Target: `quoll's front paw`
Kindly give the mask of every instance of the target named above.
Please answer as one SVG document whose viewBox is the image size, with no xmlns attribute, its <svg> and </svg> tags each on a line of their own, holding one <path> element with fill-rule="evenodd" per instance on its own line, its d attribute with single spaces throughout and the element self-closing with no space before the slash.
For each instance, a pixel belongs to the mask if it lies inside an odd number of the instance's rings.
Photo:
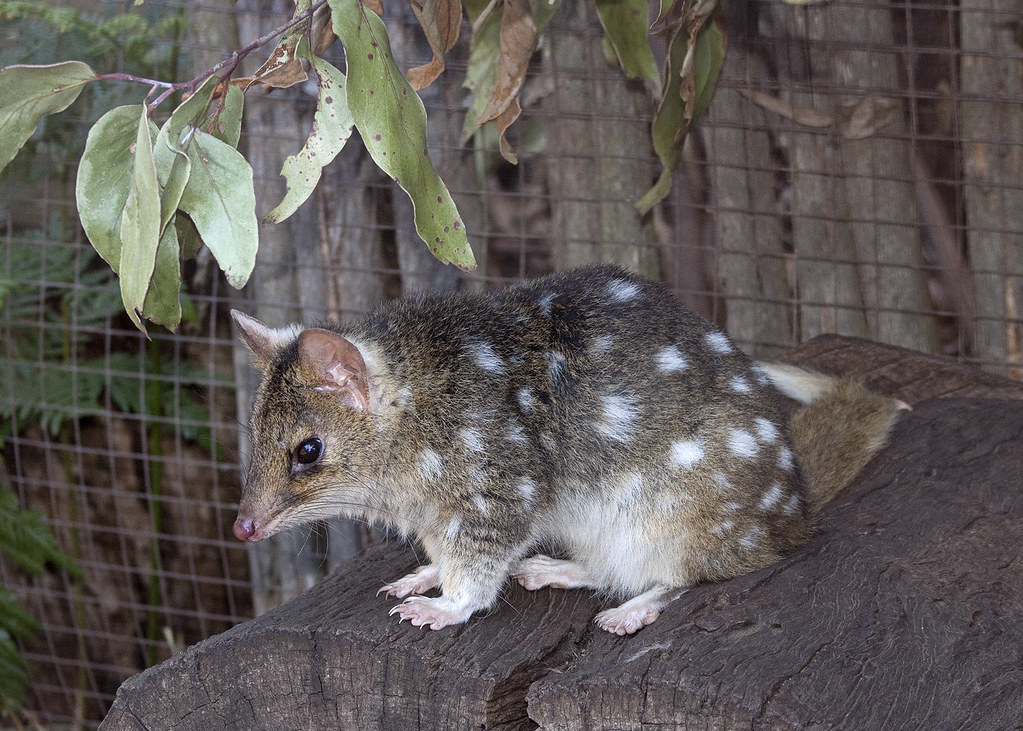
<svg viewBox="0 0 1023 731">
<path fill-rule="evenodd" d="M 415 626 L 429 626 L 432 630 L 437 630 L 447 626 L 465 622 L 471 614 L 471 610 L 462 609 L 445 597 L 433 597 L 411 596 L 390 610 L 389 615 L 399 614 L 401 621 L 408 620 Z"/>
<path fill-rule="evenodd" d="M 433 565 L 426 565 L 401 578 L 382 587 L 377 593 L 385 592 L 387 596 L 403 599 L 411 594 L 421 594 L 439 586 L 439 569 Z"/>
</svg>

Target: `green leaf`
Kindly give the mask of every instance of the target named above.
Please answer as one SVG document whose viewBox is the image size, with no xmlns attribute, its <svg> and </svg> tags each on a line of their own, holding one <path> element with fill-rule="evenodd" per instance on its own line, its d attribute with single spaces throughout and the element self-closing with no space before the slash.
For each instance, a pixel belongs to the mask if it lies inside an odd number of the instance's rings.
<svg viewBox="0 0 1023 731">
<path fill-rule="evenodd" d="M 181 286 L 180 259 L 180 249 L 177 236 L 177 229 L 173 221 L 164 230 L 159 241 L 153 274 L 142 310 L 143 317 L 172 331 L 176 331 L 181 319 L 182 311 L 179 297 Z"/>
<path fill-rule="evenodd" d="M 182 214 L 175 217 L 174 224 L 177 231 L 177 237 L 181 250 L 181 256 L 185 259 L 190 259 L 197 255 L 203 245 L 202 239 L 195 225 L 187 215 Z"/>
<path fill-rule="evenodd" d="M 241 121 L 244 104 L 244 94 L 241 89 L 232 84 L 228 84 L 223 95 L 218 98 L 217 104 L 211 105 L 199 126 L 201 130 L 214 136 L 232 147 L 237 148 L 241 131 Z"/>
<path fill-rule="evenodd" d="M 466 112 L 461 137 L 461 144 L 465 144 L 479 128 L 479 120 L 488 104 L 496 86 L 500 63 L 500 38 L 502 13 L 496 8 L 487 11 L 491 6 L 488 0 L 465 0 L 464 5 L 468 16 L 473 25 L 473 32 L 470 47 L 470 56 L 464 86 L 472 92 L 471 103 Z"/>
<path fill-rule="evenodd" d="M 452 263 L 464 270 L 474 268 L 475 260 L 468 243 L 464 226 L 448 190 L 435 171 L 427 153 L 426 138 L 426 114 L 421 100 L 395 65 L 382 19 L 357 0 L 329 0 L 334 31 L 345 47 L 347 64 L 347 92 L 348 102 L 356 127 L 373 159 L 409 196 L 413 204 L 416 230 L 437 259 L 445 263 Z"/>
<path fill-rule="evenodd" d="M 189 178 L 191 165 L 186 149 L 193 135 L 193 131 L 209 107 L 218 79 L 211 76 L 199 89 L 173 111 L 156 136 L 154 147 L 154 159 L 162 192 L 161 199 L 161 236 L 166 229 L 177 209 L 183 191 Z"/>
<path fill-rule="evenodd" d="M 691 32 L 683 25 L 679 26 L 671 39 L 665 63 L 665 84 L 652 127 L 653 146 L 663 168 L 658 180 L 636 205 L 641 214 L 645 214 L 667 196 L 671 188 L 673 174 L 679 165 L 686 136 L 696 120 L 704 112 L 712 97 L 718 74 L 723 64 L 726 43 L 723 28 L 714 20 L 702 26 L 690 55 L 689 37 Z"/>
<path fill-rule="evenodd" d="M 85 84 L 97 75 L 87 64 L 77 61 L 69 61 L 61 63 L 43 66 L 14 65 L 0 69 L 0 171 L 6 166 L 33 134 L 40 119 L 46 115 L 61 112 L 76 100 Z"/>
<path fill-rule="evenodd" d="M 188 147 L 188 155 L 191 161 L 191 174 L 180 201 L 179 209 L 186 212 L 233 287 L 242 288 L 253 270 L 258 245 L 253 176 L 251 166 L 237 150 L 214 136 L 197 131 Z"/>
<path fill-rule="evenodd" d="M 147 332 L 140 318 L 153 275 L 160 238 L 160 191 L 158 177 L 153 156 L 153 144 L 147 111 L 143 106 L 139 122 L 134 153 L 133 179 L 121 219 L 121 253 L 119 272 L 122 300 L 129 317 L 142 332 Z"/>
<path fill-rule="evenodd" d="M 287 179 L 287 192 L 281 203 L 264 217 L 266 223 L 277 223 L 289 217 L 310 195 L 319 181 L 323 168 L 332 161 L 343 148 L 351 134 L 354 123 L 347 101 L 345 76 L 327 61 L 308 53 L 307 44 L 303 43 L 299 48 L 310 61 L 318 81 L 319 89 L 317 107 L 311 132 L 301 151 L 285 160 L 281 174 Z"/>
<path fill-rule="evenodd" d="M 693 74 L 694 95 L 690 123 L 694 122 L 701 117 L 713 98 L 717 79 L 723 65 L 727 42 L 723 25 L 713 20 L 702 27 L 697 37 L 693 57 Z"/>
<path fill-rule="evenodd" d="M 79 167 L 76 185 L 77 206 L 84 230 L 94 248 L 115 272 L 119 271 L 121 251 L 120 222 L 133 181 L 135 160 L 133 152 L 139 129 L 139 116 L 144 110 L 142 104 L 116 107 L 103 115 L 90 130 Z"/>
<path fill-rule="evenodd" d="M 646 0 L 594 0 L 597 13 L 607 37 L 610 41 L 620 66 L 629 78 L 641 78 L 654 95 L 659 93 L 661 83 L 659 70 L 648 39 L 649 22 L 647 4 Z"/>
</svg>

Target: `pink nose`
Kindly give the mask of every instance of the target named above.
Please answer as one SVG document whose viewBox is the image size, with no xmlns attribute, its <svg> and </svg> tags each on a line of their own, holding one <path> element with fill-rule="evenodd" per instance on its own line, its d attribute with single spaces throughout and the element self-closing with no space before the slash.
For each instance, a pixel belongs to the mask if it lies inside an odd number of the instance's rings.
<svg viewBox="0 0 1023 731">
<path fill-rule="evenodd" d="M 259 526 L 253 519 L 243 518 L 239 516 L 236 520 L 233 526 L 233 533 L 238 540 L 248 542 L 254 542 L 260 540 L 261 536 L 258 535 L 259 530 Z"/>
</svg>

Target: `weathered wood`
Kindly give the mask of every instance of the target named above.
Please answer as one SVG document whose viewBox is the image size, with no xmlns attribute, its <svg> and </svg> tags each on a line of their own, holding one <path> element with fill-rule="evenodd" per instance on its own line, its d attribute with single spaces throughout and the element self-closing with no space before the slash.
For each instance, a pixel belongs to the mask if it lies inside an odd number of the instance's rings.
<svg viewBox="0 0 1023 731">
<path fill-rule="evenodd" d="M 412 569 L 417 559 L 411 548 L 392 544 L 369 550 L 299 598 L 126 681 L 101 729 L 204 728 L 500 729 L 689 728 L 1018 728 L 1023 714 L 1023 454 L 1023 386 L 942 360 L 860 341 L 824 336 L 800 347 L 786 358 L 826 370 L 851 372 L 915 405 L 900 421 L 890 446 L 869 465 L 861 480 L 829 506 L 820 535 L 775 566 L 729 581 L 695 587 L 666 609 L 658 621 L 629 639 L 597 631 L 590 619 L 603 603 L 586 592 L 510 588 L 492 614 L 434 633 L 399 623 L 386 612 L 395 602 L 374 593 L 383 583 Z"/>
</svg>

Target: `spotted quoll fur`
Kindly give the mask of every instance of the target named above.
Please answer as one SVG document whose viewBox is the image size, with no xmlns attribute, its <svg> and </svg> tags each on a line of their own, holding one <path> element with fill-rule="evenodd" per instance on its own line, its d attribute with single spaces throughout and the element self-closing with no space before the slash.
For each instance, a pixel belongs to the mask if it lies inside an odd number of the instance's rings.
<svg viewBox="0 0 1023 731">
<path fill-rule="evenodd" d="M 627 601 L 596 616 L 600 627 L 618 634 L 632 633 L 654 620 L 667 602 L 697 582 L 736 576 L 770 564 L 811 532 L 815 495 L 833 494 L 842 485 L 806 485 L 798 436 L 791 433 L 778 388 L 804 402 L 807 452 L 828 463 L 833 447 L 841 464 L 824 472 L 832 483 L 851 480 L 845 462 L 857 471 L 884 442 L 895 407 L 858 386 L 790 367 L 754 363 L 719 330 L 679 304 L 663 286 L 612 266 L 579 268 L 488 294 L 465 292 L 410 297 L 385 305 L 360 323 L 272 329 L 237 311 L 234 317 L 263 375 L 251 416 L 253 453 L 234 533 L 253 542 L 306 521 L 346 514 L 384 523 L 420 539 L 430 563 L 381 589 L 402 601 L 391 613 L 437 630 L 492 606 L 509 575 L 528 589 L 588 587 Z M 854 409 L 865 436 L 844 437 L 843 410 Z M 823 421 L 834 444 L 815 449 Z M 831 397 L 825 411 L 812 405 Z"/>
</svg>

